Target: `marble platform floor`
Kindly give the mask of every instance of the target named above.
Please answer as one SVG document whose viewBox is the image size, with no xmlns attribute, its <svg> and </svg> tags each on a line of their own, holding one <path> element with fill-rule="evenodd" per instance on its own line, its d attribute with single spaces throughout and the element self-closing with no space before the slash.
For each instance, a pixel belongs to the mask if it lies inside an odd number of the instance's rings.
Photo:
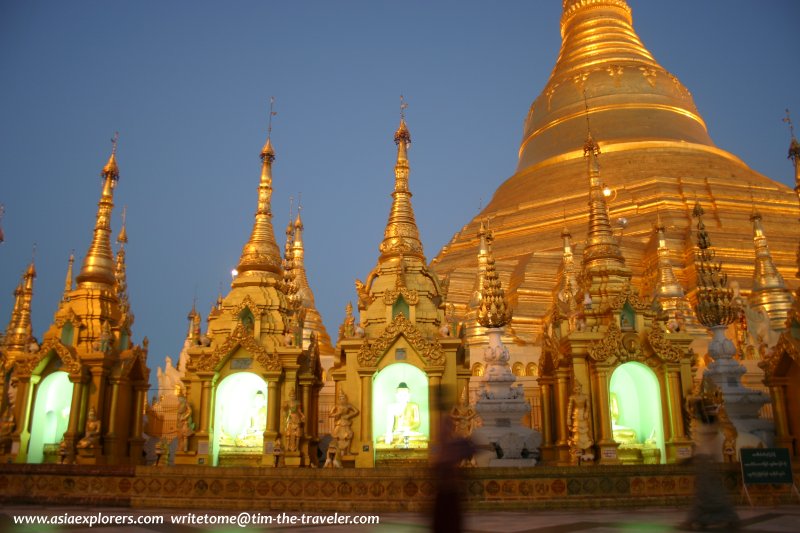
<svg viewBox="0 0 800 533">
<path fill-rule="evenodd" d="M 194 510 L 185 512 L 176 510 L 111 508 L 101 507 L 11 505 L 0 508 L 0 532 L 19 533 L 108 533 L 118 531 L 126 533 L 226 533 L 263 531 L 271 533 L 287 532 L 300 533 L 371 533 L 414 533 L 428 531 L 429 517 L 419 513 L 379 513 L 380 525 L 251 525 L 244 527 L 233 525 L 178 525 L 171 523 L 172 517 L 183 514 L 205 512 Z M 580 532 L 604 533 L 619 532 L 648 532 L 685 531 L 681 526 L 687 510 L 679 508 L 646 508 L 642 509 L 598 510 L 586 509 L 547 511 L 491 512 L 468 512 L 465 517 L 465 533 L 557 533 Z M 772 507 L 738 507 L 737 511 L 741 520 L 740 531 L 757 532 L 800 532 L 800 504 Z M 92 515 L 98 513 L 111 516 L 161 515 L 165 519 L 162 525 L 43 525 L 19 525 L 14 523 L 14 516 L 51 516 Z M 230 511 L 220 511 L 219 515 L 230 515 Z M 729 531 L 724 528 L 716 531 Z"/>
</svg>

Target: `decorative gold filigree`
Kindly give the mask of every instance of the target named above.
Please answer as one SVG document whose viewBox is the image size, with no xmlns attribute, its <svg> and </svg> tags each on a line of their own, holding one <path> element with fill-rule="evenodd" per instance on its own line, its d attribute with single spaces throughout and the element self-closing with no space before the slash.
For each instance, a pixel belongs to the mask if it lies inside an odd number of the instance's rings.
<svg viewBox="0 0 800 533">
<path fill-rule="evenodd" d="M 713 248 L 702 218 L 704 212 L 700 204 L 696 202 L 692 214 L 697 220 L 697 248 L 695 252 L 695 262 L 697 273 L 697 304 L 695 308 L 696 315 L 700 323 L 709 328 L 721 325 L 730 325 L 738 315 L 738 308 L 733 301 L 733 293 L 727 284 L 727 275 L 722 269 L 721 263 L 715 261 L 715 252 Z"/>
<path fill-rule="evenodd" d="M 45 358 L 54 353 L 58 356 L 70 374 L 79 374 L 82 368 L 82 364 L 74 348 L 63 345 L 57 338 L 51 338 L 42 345 L 38 353 L 29 356 L 23 359 L 17 359 L 15 363 L 15 374 L 19 376 L 30 376 Z"/>
<path fill-rule="evenodd" d="M 655 355 L 663 361 L 676 362 L 680 361 L 684 354 L 667 339 L 664 331 L 660 324 L 654 324 L 647 337 L 648 342 Z"/>
<path fill-rule="evenodd" d="M 606 70 L 611 78 L 617 78 L 623 74 L 624 70 L 623 66 L 619 65 L 609 65 L 606 69 Z"/>
<path fill-rule="evenodd" d="M 252 334 L 242 324 L 238 324 L 233 331 L 222 344 L 215 348 L 212 353 L 200 357 L 196 364 L 197 371 L 211 371 L 216 370 L 220 363 L 238 347 L 241 347 L 255 357 L 256 361 L 263 367 L 268 370 L 280 370 L 282 367 L 279 357 L 276 353 L 270 354 L 263 345 L 256 341 Z"/>
<path fill-rule="evenodd" d="M 626 302 L 636 311 L 643 312 L 649 310 L 649 305 L 640 299 L 638 295 L 634 293 L 630 282 L 627 282 L 620 291 L 609 303 L 609 308 L 618 313 L 624 306 Z"/>
<path fill-rule="evenodd" d="M 655 78 L 657 74 L 657 70 L 649 67 L 642 67 L 644 66 L 638 68 L 642 73 L 643 76 L 647 82 L 651 87 L 654 87 L 656 82 Z"/>
<path fill-rule="evenodd" d="M 357 356 L 358 363 L 363 366 L 371 366 L 376 364 L 390 346 L 399 336 L 403 335 L 427 365 L 435 366 L 444 365 L 445 355 L 439 342 L 435 339 L 429 341 L 425 339 L 419 329 L 400 312 L 384 330 L 381 336 L 371 343 L 364 343 Z"/>
<path fill-rule="evenodd" d="M 80 329 L 84 327 L 84 325 L 79 316 L 74 311 L 70 306 L 67 311 L 57 318 L 55 319 L 54 324 L 56 328 L 61 329 L 69 321 L 75 329 Z"/>
<path fill-rule="evenodd" d="M 264 312 L 267 306 L 256 304 L 248 293 L 240 303 L 231 309 L 231 314 L 235 317 L 240 317 L 242 313 L 245 309 L 249 309 L 255 318 L 260 317 Z"/>
</svg>

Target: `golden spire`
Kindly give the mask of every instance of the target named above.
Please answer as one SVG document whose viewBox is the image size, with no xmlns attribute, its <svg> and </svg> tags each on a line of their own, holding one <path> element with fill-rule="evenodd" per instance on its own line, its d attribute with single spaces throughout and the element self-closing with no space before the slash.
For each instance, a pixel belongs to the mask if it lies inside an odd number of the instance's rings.
<svg viewBox="0 0 800 533">
<path fill-rule="evenodd" d="M 483 327 L 490 328 L 502 328 L 512 319 L 512 312 L 507 303 L 501 281 L 496 271 L 494 258 L 492 254 L 491 244 L 487 244 L 486 270 L 483 275 L 481 299 L 477 315 L 477 320 Z M 491 243 L 491 233 L 488 229 L 490 235 L 487 239 L 487 243 Z"/>
<path fill-rule="evenodd" d="M 74 250 L 70 254 L 68 262 L 68 267 L 65 280 L 64 291 L 62 298 L 62 302 L 68 301 L 70 293 L 73 287 L 73 266 L 75 258 L 74 255 Z"/>
<path fill-rule="evenodd" d="M 755 255 L 755 265 L 752 289 L 749 300 L 753 306 L 762 306 L 769 317 L 773 329 L 783 329 L 792 301 L 792 296 L 782 276 L 775 265 L 768 246 L 762 223 L 762 218 L 759 212 L 754 210 L 750 218 L 753 224 Z"/>
<path fill-rule="evenodd" d="M 761 215 L 756 209 L 750 217 L 750 219 L 753 224 L 753 238 L 755 250 L 755 258 L 756 262 L 753 277 L 753 284 L 752 289 L 753 293 L 771 289 L 786 289 L 786 285 L 782 276 L 775 265 L 768 246 L 767 239 L 764 233 Z"/>
<path fill-rule="evenodd" d="M 661 220 L 660 215 L 657 215 L 656 231 L 658 240 L 658 279 L 656 285 L 656 296 L 659 300 L 667 298 L 683 298 L 684 292 L 674 273 L 670 258 L 670 251 L 665 236 L 665 228 Z"/>
<path fill-rule="evenodd" d="M 111 232 L 110 221 L 113 208 L 113 191 L 119 179 L 119 172 L 115 155 L 117 147 L 118 133 L 115 133 L 112 143 L 112 151 L 107 163 L 103 168 L 101 175 L 103 179 L 103 187 L 96 217 L 93 240 L 84 258 L 81 270 L 77 277 L 77 282 L 79 286 L 85 283 L 94 283 L 103 284 L 110 287 L 115 283 L 114 270 L 114 260 L 110 242 L 110 236 Z"/>
<path fill-rule="evenodd" d="M 24 351 L 27 347 L 32 335 L 31 314 L 31 304 L 33 293 L 33 281 L 36 276 L 36 272 L 33 259 L 25 271 L 22 279 L 14 292 L 15 300 L 11 318 L 5 335 L 4 344 L 5 349 L 9 351 L 11 350 Z"/>
<path fill-rule="evenodd" d="M 123 208 L 122 219 L 122 226 L 117 238 L 117 242 L 119 246 L 116 258 L 115 275 L 117 297 L 121 314 L 120 324 L 131 325 L 133 321 L 133 317 L 130 313 L 130 307 L 127 289 L 126 264 L 125 259 L 126 254 L 125 249 L 125 245 L 128 241 L 126 227 L 126 208 Z"/>
<path fill-rule="evenodd" d="M 589 130 L 584 146 L 584 156 L 587 161 L 587 166 L 590 185 L 589 216 L 589 227 L 586 246 L 583 253 L 583 267 L 591 267 L 599 263 L 611 262 L 623 266 L 625 262 L 609 221 L 608 211 L 599 169 L 598 158 L 600 151 Z M 589 115 L 588 106 L 586 109 L 586 120 L 588 127 Z"/>
<path fill-rule="evenodd" d="M 2 220 L 4 213 L 5 209 L 3 204 L 0 204 L 0 243 L 4 242 L 4 234 L 2 228 Z"/>
<path fill-rule="evenodd" d="M 320 314 L 315 304 L 314 295 L 307 277 L 304 261 L 304 245 L 303 236 L 304 226 L 301 216 L 302 205 L 298 201 L 298 211 L 294 223 L 294 240 L 292 248 L 292 260 L 294 283 L 297 288 L 297 296 L 298 304 L 303 306 L 306 310 L 304 322 L 303 345 L 304 349 L 310 341 L 310 334 L 316 335 L 321 353 L 326 355 L 334 352 L 330 337 L 325 327 Z"/>
<path fill-rule="evenodd" d="M 272 223 L 271 203 L 272 185 L 272 164 L 275 158 L 270 138 L 272 117 L 275 113 L 273 109 L 274 97 L 271 102 L 267 140 L 261 152 L 262 169 L 258 192 L 258 200 L 254 223 L 251 235 L 248 241 L 244 246 L 237 269 L 239 276 L 251 272 L 269 272 L 280 274 L 281 268 L 280 253 L 275 238 Z"/>
<path fill-rule="evenodd" d="M 572 248 L 571 234 L 566 225 L 561 234 L 563 241 L 563 246 L 562 259 L 560 267 L 560 278 L 557 287 L 557 295 L 561 301 L 570 302 L 574 300 L 574 296 L 578 290 L 577 275 L 575 271 L 574 260 L 574 256 Z"/>
<path fill-rule="evenodd" d="M 187 335 L 187 339 L 195 340 L 195 326 L 196 320 L 200 316 L 196 309 L 196 296 L 193 300 L 193 304 L 191 309 L 187 316 L 187 320 L 189 321 L 189 325 Z"/>
<path fill-rule="evenodd" d="M 483 294 L 485 274 L 489 256 L 489 248 L 491 244 L 492 235 L 487 226 L 489 221 L 481 220 L 478 232 L 479 241 L 478 258 L 478 267 L 475 285 L 469 304 L 471 308 L 476 309 L 479 307 Z"/>
<path fill-rule="evenodd" d="M 381 260 L 402 255 L 412 255 L 426 262 L 411 202 L 412 195 L 408 186 L 409 168 L 407 156 L 407 151 L 411 141 L 410 134 L 404 119 L 404 111 L 407 106 L 401 95 L 401 117 L 400 124 L 394 136 L 397 147 L 397 159 L 395 167 L 395 186 L 392 194 L 393 200 L 390 213 L 384 233 L 384 238 L 379 248 Z"/>
<path fill-rule="evenodd" d="M 713 249 L 702 219 L 704 212 L 700 204 L 696 201 L 692 214 L 697 220 L 697 248 L 695 252 L 695 266 L 697 273 L 697 297 L 696 314 L 700 323 L 709 328 L 731 324 L 737 318 L 737 310 L 732 302 L 733 292 L 727 285 L 727 274 L 723 272 L 721 263 L 714 261 L 715 253 Z"/>
<path fill-rule="evenodd" d="M 294 225 L 292 219 L 292 206 L 293 198 L 290 198 L 290 211 L 289 220 L 285 232 L 286 238 L 284 250 L 283 271 L 284 291 L 292 302 L 295 298 L 299 289 L 297 282 L 296 276 L 294 256 L 294 242 L 295 236 Z"/>
<path fill-rule="evenodd" d="M 293 225 L 292 263 L 294 278 L 298 293 L 300 295 L 304 305 L 313 307 L 313 299 L 304 264 L 304 246 L 302 234 L 304 228 L 301 217 L 301 207 L 298 202 L 298 213 Z"/>
</svg>

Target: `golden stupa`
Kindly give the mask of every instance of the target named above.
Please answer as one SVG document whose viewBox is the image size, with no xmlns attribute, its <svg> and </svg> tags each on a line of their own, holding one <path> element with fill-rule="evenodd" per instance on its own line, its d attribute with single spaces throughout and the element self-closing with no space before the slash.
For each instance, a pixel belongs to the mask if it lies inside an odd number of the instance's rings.
<svg viewBox="0 0 800 533">
<path fill-rule="evenodd" d="M 566 226 L 576 242 L 576 254 L 583 253 L 588 217 L 583 148 L 588 123 L 602 153 L 602 176 L 612 226 L 636 287 L 654 288 L 658 283 L 658 249 L 670 250 L 673 271 L 693 301 L 696 286 L 690 234 L 692 208 L 696 200 L 707 206 L 706 222 L 713 231 L 719 260 L 745 296 L 753 284 L 752 212 L 760 212 L 763 233 L 768 236 L 774 264 L 786 280 L 793 279 L 797 238 L 797 199 L 792 190 L 752 170 L 736 156 L 715 146 L 687 88 L 656 61 L 633 29 L 631 9 L 623 0 L 564 0 L 561 23 L 562 47 L 548 83 L 530 107 L 525 123 L 516 172 L 499 187 L 485 209 L 458 232 L 433 261 L 437 273 L 450 279 L 449 299 L 462 317 L 466 314 L 475 279 L 475 253 L 480 222 L 490 218 L 497 266 L 515 312 L 510 328 L 520 342 L 537 345 L 563 251 L 561 232 Z M 653 239 L 653 227 L 660 216 L 661 239 Z"/>
</svg>

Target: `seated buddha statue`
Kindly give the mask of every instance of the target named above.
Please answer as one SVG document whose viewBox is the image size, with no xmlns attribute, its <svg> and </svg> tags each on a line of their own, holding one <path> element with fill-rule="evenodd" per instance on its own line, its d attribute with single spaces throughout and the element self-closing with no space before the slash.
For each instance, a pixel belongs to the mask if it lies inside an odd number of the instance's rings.
<svg viewBox="0 0 800 533">
<path fill-rule="evenodd" d="M 638 442 L 637 438 L 636 431 L 628 427 L 618 424 L 619 416 L 619 406 L 616 393 L 610 393 L 610 415 L 612 422 L 612 434 L 615 441 L 622 445 L 636 444 Z"/>
<path fill-rule="evenodd" d="M 424 436 L 418 431 L 421 423 L 420 412 L 418 404 L 410 400 L 410 390 L 405 382 L 401 382 L 398 386 L 395 393 L 395 402 L 388 405 L 387 414 L 386 431 L 384 437 L 384 443 L 389 446 L 398 447 L 409 447 L 412 441 L 425 441 Z"/>
</svg>

